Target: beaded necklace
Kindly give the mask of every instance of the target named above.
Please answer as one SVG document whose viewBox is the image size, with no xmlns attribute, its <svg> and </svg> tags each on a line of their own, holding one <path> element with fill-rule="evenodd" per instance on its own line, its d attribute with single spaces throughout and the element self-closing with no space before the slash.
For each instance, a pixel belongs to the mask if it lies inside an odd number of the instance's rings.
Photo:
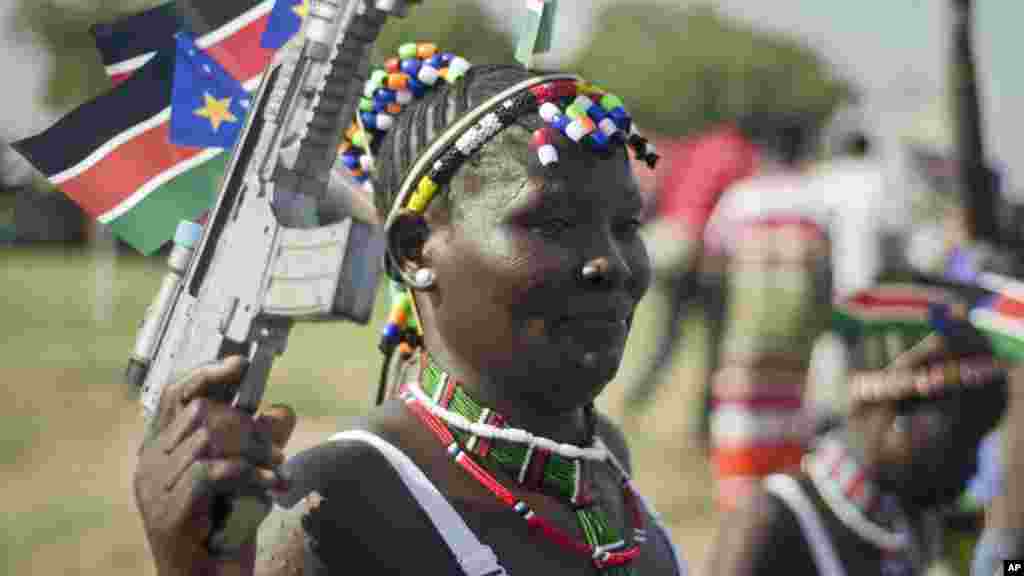
<svg viewBox="0 0 1024 576">
<path fill-rule="evenodd" d="M 909 573 L 911 561 L 909 551 L 911 539 L 908 524 L 904 515 L 892 498 L 881 493 L 839 438 L 829 435 L 824 438 L 816 449 L 805 458 L 803 467 L 826 504 L 843 524 L 864 540 L 880 549 L 886 574 Z"/>
<path fill-rule="evenodd" d="M 639 505 L 639 497 L 628 475 L 595 433 L 591 448 L 572 447 L 534 436 L 525 443 L 510 441 L 498 434 L 483 435 L 480 428 L 468 426 L 473 423 L 505 431 L 505 419 L 492 410 L 481 406 L 468 396 L 457 381 L 434 364 L 424 353 L 420 385 L 409 385 L 403 397 L 408 407 L 444 444 L 450 457 L 461 467 L 525 520 L 532 531 L 537 532 L 566 549 L 589 557 L 602 574 L 613 576 L 630 576 L 634 573 L 629 563 L 639 554 L 638 544 L 646 540 L 644 515 Z M 606 515 L 591 496 L 584 472 L 584 451 L 593 454 L 605 454 L 603 461 L 615 470 L 622 484 L 624 502 L 633 524 L 632 544 L 628 546 L 618 529 L 609 523 Z M 525 502 L 519 500 L 489 473 L 481 463 L 492 469 L 502 470 L 527 489 L 541 492 L 568 502 L 574 511 L 585 541 L 574 538 L 534 512 Z M 561 454 L 565 449 L 550 449 L 550 445 L 574 448 L 581 456 L 570 458 Z"/>
</svg>

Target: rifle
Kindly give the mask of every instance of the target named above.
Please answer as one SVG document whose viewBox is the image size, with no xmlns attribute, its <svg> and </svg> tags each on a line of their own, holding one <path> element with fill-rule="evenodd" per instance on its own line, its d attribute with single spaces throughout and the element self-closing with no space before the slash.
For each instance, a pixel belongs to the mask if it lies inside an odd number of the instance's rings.
<svg viewBox="0 0 1024 576">
<path fill-rule="evenodd" d="M 344 131 L 354 117 L 369 69 L 369 51 L 388 15 L 404 16 L 409 0 L 315 0 L 300 35 L 278 53 L 266 69 L 225 174 L 216 203 L 205 226 L 182 221 L 168 260 L 170 270 L 142 321 L 126 373 L 127 381 L 142 388 L 142 403 L 148 419 L 153 418 L 164 387 L 186 370 L 238 353 L 250 361 L 234 398 L 223 399 L 252 414 L 259 407 L 273 361 L 284 352 L 292 323 L 304 320 L 341 320 L 367 324 L 372 313 L 384 251 L 384 237 L 372 217 L 357 209 L 364 190 L 332 169 Z M 233 551 L 272 506 L 266 493 L 220 496 L 214 506 L 215 528 L 208 544 L 213 551 Z M 333 223 L 320 225 L 317 212 L 325 213 L 333 205 Z"/>
</svg>

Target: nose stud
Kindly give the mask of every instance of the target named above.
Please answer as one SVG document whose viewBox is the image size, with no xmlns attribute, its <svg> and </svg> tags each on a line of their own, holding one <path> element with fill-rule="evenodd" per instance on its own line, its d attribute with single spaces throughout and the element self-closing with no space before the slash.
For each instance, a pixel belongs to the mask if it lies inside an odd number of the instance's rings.
<svg viewBox="0 0 1024 576">
<path fill-rule="evenodd" d="M 599 283 L 603 281 L 607 273 L 609 266 L 606 258 L 598 258 L 587 263 L 581 268 L 580 276 L 583 281 L 590 283 Z"/>
</svg>

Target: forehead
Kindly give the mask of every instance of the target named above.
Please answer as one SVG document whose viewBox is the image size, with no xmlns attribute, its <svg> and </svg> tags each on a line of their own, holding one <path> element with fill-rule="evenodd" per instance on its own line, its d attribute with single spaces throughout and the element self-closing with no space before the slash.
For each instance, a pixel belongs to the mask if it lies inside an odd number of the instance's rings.
<svg viewBox="0 0 1024 576">
<path fill-rule="evenodd" d="M 488 202 L 492 207 L 518 211 L 541 207 L 561 207 L 577 212 L 636 210 L 641 207 L 640 191 L 624 147 L 619 146 L 606 154 L 599 154 L 580 144 L 565 139 L 555 143 L 558 154 L 557 165 L 542 166 L 535 150 L 523 142 L 513 144 L 506 152 L 515 154 L 522 169 L 515 180 L 482 183 L 482 195 L 490 197 Z"/>
</svg>

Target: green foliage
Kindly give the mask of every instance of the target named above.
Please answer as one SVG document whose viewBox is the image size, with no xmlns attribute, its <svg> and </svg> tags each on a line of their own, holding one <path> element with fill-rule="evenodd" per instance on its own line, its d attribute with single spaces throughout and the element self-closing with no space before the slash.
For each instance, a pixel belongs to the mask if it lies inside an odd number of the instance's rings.
<svg viewBox="0 0 1024 576">
<path fill-rule="evenodd" d="M 478 1 L 470 0 L 453 0 L 445 2 L 432 2 L 410 8 L 409 13 L 405 18 L 395 18 L 388 21 L 380 35 L 374 49 L 374 62 L 379 63 L 396 54 L 399 45 L 409 42 L 433 42 L 443 49 L 462 55 L 475 64 L 514 63 L 514 40 L 506 33 L 498 28 L 482 9 Z"/>
<path fill-rule="evenodd" d="M 751 112 L 777 112 L 806 114 L 821 124 L 842 100 L 853 97 L 853 89 L 844 82 L 833 79 L 827 65 L 816 53 L 792 39 L 755 30 L 722 17 L 712 8 L 704 6 L 684 10 L 648 0 L 626 4 L 613 4 L 599 16 L 594 37 L 571 67 L 628 100 L 632 113 L 640 125 L 650 127 L 657 132 L 672 135 L 688 134 Z"/>
<path fill-rule="evenodd" d="M 56 0 L 20 0 L 14 25 L 16 30 L 30 31 L 45 45 L 52 59 L 45 104 L 53 108 L 62 109 L 76 106 L 108 90 L 111 85 L 105 73 L 89 27 L 93 24 L 113 20 L 121 16 L 150 8 L 160 4 L 160 0 L 78 0 L 71 2 Z"/>
</svg>

